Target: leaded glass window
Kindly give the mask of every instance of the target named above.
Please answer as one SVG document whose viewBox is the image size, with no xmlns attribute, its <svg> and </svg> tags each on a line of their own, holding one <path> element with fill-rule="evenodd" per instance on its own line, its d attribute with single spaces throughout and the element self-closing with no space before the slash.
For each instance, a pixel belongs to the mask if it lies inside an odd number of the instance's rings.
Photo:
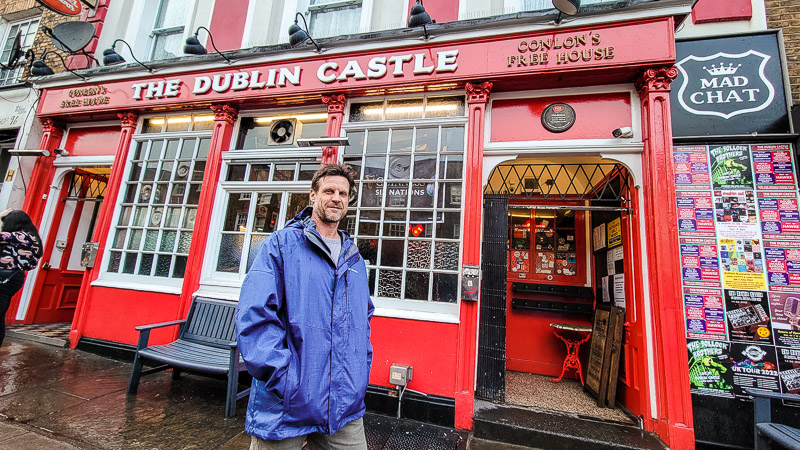
<svg viewBox="0 0 800 450">
<path fill-rule="evenodd" d="M 465 126 L 463 120 L 451 120 L 465 115 L 463 97 L 438 98 L 424 98 L 352 103 L 347 128 L 350 146 L 344 148 L 343 161 L 353 167 L 359 175 L 358 186 L 359 196 L 341 225 L 354 237 L 369 270 L 369 285 L 372 295 L 382 298 L 456 303 L 458 297 L 462 223 L 462 197 L 465 143 Z"/>
<path fill-rule="evenodd" d="M 111 234 L 110 250 L 106 271 L 112 273 L 170 278 L 183 278 L 186 268 L 210 144 L 210 138 L 205 136 L 177 135 L 168 137 L 136 140 L 131 151 L 131 159 L 127 179 L 121 188 L 123 193 L 118 206 L 117 223 Z"/>
</svg>

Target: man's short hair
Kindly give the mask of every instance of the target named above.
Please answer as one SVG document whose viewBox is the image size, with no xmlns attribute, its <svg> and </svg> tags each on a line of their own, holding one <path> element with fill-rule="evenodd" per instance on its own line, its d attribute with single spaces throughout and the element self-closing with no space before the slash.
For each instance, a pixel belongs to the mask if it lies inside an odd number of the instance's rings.
<svg viewBox="0 0 800 450">
<path fill-rule="evenodd" d="M 346 164 L 332 163 L 324 165 L 314 173 L 311 187 L 317 193 L 319 189 L 319 183 L 321 179 L 327 176 L 341 176 L 346 178 L 349 184 L 349 198 L 352 202 L 356 195 L 355 180 L 356 175 L 352 167 Z"/>
</svg>

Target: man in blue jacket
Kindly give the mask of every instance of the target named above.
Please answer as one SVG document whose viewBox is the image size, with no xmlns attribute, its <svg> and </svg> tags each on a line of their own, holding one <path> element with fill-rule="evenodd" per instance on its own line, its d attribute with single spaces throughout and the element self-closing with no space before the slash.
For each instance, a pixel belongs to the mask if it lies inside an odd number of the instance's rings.
<svg viewBox="0 0 800 450">
<path fill-rule="evenodd" d="M 253 380 L 246 417 L 246 432 L 251 435 L 251 449 L 300 449 L 305 439 L 311 449 L 367 449 L 362 418 L 365 413 L 364 401 L 372 358 L 370 339 L 370 322 L 374 308 L 369 293 L 365 263 L 348 234 L 337 227 L 347 212 L 349 200 L 356 192 L 352 169 L 345 165 L 327 164 L 317 171 L 312 180 L 309 206 L 263 244 L 242 286 L 236 320 L 239 349 Z"/>
</svg>

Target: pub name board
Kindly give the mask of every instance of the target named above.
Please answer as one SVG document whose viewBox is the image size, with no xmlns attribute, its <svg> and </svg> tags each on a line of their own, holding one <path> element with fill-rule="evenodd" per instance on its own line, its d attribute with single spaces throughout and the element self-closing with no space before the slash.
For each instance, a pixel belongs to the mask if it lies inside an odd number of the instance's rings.
<svg viewBox="0 0 800 450">
<path fill-rule="evenodd" d="M 157 76 L 146 79 L 111 81 L 98 84 L 73 87 L 45 89 L 39 109 L 39 115 L 54 115 L 84 111 L 165 106 L 171 104 L 257 98 L 278 92 L 282 95 L 296 95 L 335 90 L 418 84 L 442 83 L 466 79 L 496 78 L 577 69 L 610 67 L 621 65 L 660 65 L 671 63 L 675 58 L 670 21 L 666 18 L 632 24 L 608 25 L 589 29 L 503 38 L 499 40 L 470 42 L 400 50 L 347 55 L 332 55 L 328 57 L 278 63 L 268 63 L 209 71 Z M 646 37 L 652 45 L 643 53 L 637 42 Z"/>
</svg>

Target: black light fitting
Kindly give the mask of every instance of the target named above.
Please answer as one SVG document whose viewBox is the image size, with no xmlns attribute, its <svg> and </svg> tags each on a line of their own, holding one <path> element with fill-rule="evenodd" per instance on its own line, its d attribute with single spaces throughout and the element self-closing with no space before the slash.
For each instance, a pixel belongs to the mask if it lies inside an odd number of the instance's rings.
<svg viewBox="0 0 800 450">
<path fill-rule="evenodd" d="M 426 41 L 429 37 L 426 27 L 428 25 L 435 22 L 426 11 L 421 0 L 416 0 L 416 4 L 411 8 L 409 18 L 407 23 L 409 28 L 413 28 L 423 26 L 424 38 Z"/>
<path fill-rule="evenodd" d="M 558 9 L 559 13 L 555 21 L 556 24 L 561 24 L 562 14 L 571 15 L 569 16 L 576 15 L 579 11 L 581 3 L 581 0 L 552 0 L 552 3 L 555 8 Z"/>
<path fill-rule="evenodd" d="M 297 11 L 294 23 L 289 29 L 289 40 L 290 46 L 294 47 L 301 43 L 305 43 L 308 39 L 314 44 L 318 52 L 322 51 L 321 47 L 313 40 L 308 31 L 308 25 L 304 15 Z M 301 28 L 298 23 L 298 17 L 302 18 L 304 23 L 305 29 Z"/>
<path fill-rule="evenodd" d="M 135 62 L 144 67 L 151 73 L 155 70 L 154 69 L 138 60 L 134 55 L 131 46 L 127 42 L 122 39 L 117 39 L 113 42 L 111 47 L 103 51 L 103 65 L 107 66 L 121 64 L 127 62 L 124 58 L 115 51 L 115 47 L 117 43 L 121 42 L 127 46 L 131 55 Z"/>
<path fill-rule="evenodd" d="M 70 69 L 67 65 L 65 60 L 60 54 L 50 51 L 45 51 L 38 60 L 32 60 L 36 57 L 30 49 L 26 54 L 26 57 L 30 57 L 32 61 L 30 68 L 30 76 L 44 76 L 53 75 L 54 71 L 46 64 L 45 60 L 48 54 L 53 54 L 60 60 L 65 70 L 80 78 L 85 81 L 88 81 L 88 78 L 81 75 Z"/>
<path fill-rule="evenodd" d="M 183 52 L 186 54 L 197 55 L 203 55 L 208 53 L 207 49 L 198 41 L 198 34 L 201 29 L 206 31 L 212 46 L 216 53 L 223 57 L 230 65 L 233 61 L 227 57 L 217 49 L 214 43 L 212 34 L 206 27 L 200 26 L 196 30 L 193 36 L 188 37 L 183 48 Z"/>
</svg>

